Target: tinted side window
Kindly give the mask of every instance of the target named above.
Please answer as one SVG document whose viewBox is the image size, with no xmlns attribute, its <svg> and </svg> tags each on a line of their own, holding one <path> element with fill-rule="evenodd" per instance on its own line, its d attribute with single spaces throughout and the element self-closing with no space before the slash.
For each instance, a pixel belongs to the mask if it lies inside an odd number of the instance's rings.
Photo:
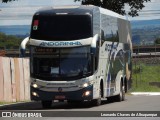
<svg viewBox="0 0 160 120">
<path fill-rule="evenodd" d="M 106 16 L 108 15 L 101 14 L 101 35 L 103 35 L 102 38 L 106 41 L 119 42 L 118 26 L 118 19 L 111 16 Z"/>
</svg>

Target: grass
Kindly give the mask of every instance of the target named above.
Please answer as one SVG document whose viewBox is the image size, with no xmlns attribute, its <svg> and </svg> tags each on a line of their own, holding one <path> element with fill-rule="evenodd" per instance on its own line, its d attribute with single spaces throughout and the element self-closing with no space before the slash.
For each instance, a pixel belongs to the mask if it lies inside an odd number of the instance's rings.
<svg viewBox="0 0 160 120">
<path fill-rule="evenodd" d="M 11 104 L 11 102 L 0 102 L 0 105 Z"/>
<path fill-rule="evenodd" d="M 143 63 L 139 63 L 141 64 L 135 66 L 134 64 L 133 68 L 133 72 L 132 79 L 133 77 L 132 84 L 132 91 L 137 92 L 160 92 L 160 88 L 156 86 L 153 86 L 149 85 L 149 82 L 160 82 L 160 64 L 152 65 L 148 65 Z"/>
<path fill-rule="evenodd" d="M 19 102 L 7 102 L 0 101 L 0 105 L 5 105 L 8 104 L 6 105 L 11 104 L 18 103 Z M 31 102 L 29 101 L 19 101 L 20 104 L 22 102 Z"/>
</svg>

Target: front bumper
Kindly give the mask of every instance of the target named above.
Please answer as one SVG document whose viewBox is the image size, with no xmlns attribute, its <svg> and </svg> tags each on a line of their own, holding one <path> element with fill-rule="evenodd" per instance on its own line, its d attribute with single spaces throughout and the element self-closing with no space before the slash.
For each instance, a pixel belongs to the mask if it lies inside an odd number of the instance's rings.
<svg viewBox="0 0 160 120">
<path fill-rule="evenodd" d="M 40 100 L 47 100 L 45 101 L 49 100 L 47 101 L 52 100 L 92 100 L 93 98 L 93 84 L 91 87 L 91 85 L 85 88 L 79 89 L 81 90 L 66 92 L 52 92 L 44 91 L 37 89 L 36 89 L 31 86 L 31 96 L 31 100 L 39 101 Z M 86 96 L 83 94 L 87 91 L 91 92 L 90 93 L 90 94 Z M 35 96 L 32 94 L 34 92 L 38 95 L 36 96 Z M 57 98 L 57 96 L 64 96 L 61 98 Z"/>
</svg>

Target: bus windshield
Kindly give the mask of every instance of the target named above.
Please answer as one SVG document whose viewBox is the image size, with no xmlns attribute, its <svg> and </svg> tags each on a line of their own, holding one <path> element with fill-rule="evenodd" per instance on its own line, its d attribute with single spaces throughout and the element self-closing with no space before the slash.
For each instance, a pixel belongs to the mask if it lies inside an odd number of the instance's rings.
<svg viewBox="0 0 160 120">
<path fill-rule="evenodd" d="M 40 16 L 41 15 L 37 16 L 35 15 L 33 18 L 31 32 L 31 38 L 41 40 L 48 40 L 46 41 L 55 40 L 74 40 L 88 38 L 92 36 L 92 31 L 91 26 L 92 22 L 91 21 L 91 17 L 88 15 L 62 15 Z"/>
<path fill-rule="evenodd" d="M 41 54 L 34 52 L 32 54 L 33 58 L 31 58 L 31 64 L 33 64 L 33 77 L 40 79 L 47 80 L 53 80 L 58 78 L 61 79 L 65 79 L 69 78 L 69 79 L 73 78 L 73 79 L 77 78 L 81 78 L 90 74 L 91 74 L 91 60 L 90 51 L 90 47 L 79 47 L 75 48 L 67 48 L 63 49 L 57 48 L 53 50 L 51 47 L 50 51 L 52 51 L 52 55 L 50 54 L 47 55 L 47 54 L 44 55 L 43 53 Z M 42 52 L 44 48 L 41 48 L 41 50 Z M 31 49 L 37 49 L 35 48 L 37 47 L 33 48 Z M 34 51 L 36 50 L 31 50 Z"/>
</svg>

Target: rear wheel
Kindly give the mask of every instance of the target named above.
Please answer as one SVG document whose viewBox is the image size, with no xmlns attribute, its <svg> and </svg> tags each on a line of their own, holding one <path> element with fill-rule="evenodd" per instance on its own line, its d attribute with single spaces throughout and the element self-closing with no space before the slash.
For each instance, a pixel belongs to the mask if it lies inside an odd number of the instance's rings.
<svg viewBox="0 0 160 120">
<path fill-rule="evenodd" d="M 115 100 L 119 102 L 122 101 L 126 100 L 125 99 L 125 88 L 123 84 L 122 86 L 122 82 L 120 86 L 120 91 L 119 95 L 115 96 Z"/>
<path fill-rule="evenodd" d="M 43 108 L 47 109 L 45 108 L 51 108 L 52 102 L 53 101 L 42 101 L 41 103 Z"/>
</svg>

